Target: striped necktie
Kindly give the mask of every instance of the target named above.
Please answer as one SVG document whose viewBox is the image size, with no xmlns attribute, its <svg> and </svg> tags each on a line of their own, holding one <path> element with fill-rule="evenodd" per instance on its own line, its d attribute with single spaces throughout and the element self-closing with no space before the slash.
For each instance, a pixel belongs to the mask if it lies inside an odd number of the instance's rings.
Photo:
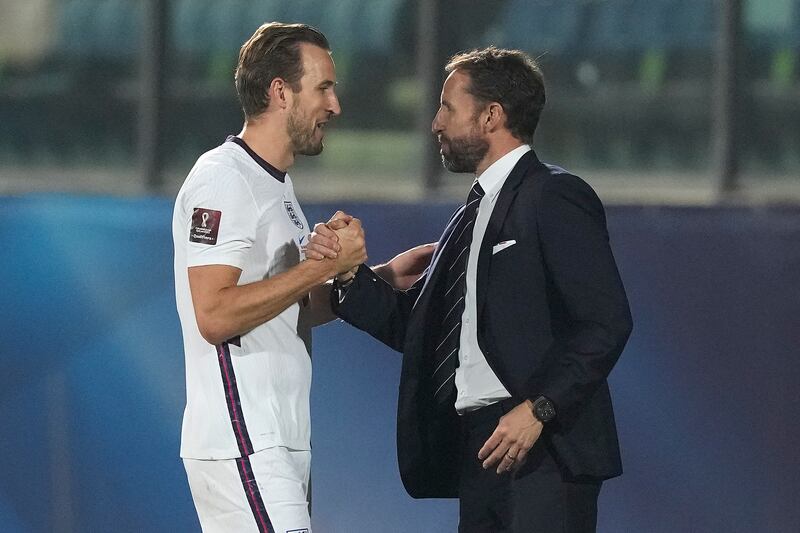
<svg viewBox="0 0 800 533">
<path fill-rule="evenodd" d="M 455 370 L 459 365 L 458 353 L 460 341 L 461 320 L 465 308 L 466 274 L 470 246 L 472 242 L 474 225 L 480 201 L 485 193 L 476 179 L 470 192 L 461 217 L 453 231 L 452 236 L 448 241 L 447 249 L 443 251 L 443 268 L 447 268 L 441 278 L 444 285 L 442 308 L 444 313 L 435 350 L 432 380 L 435 400 L 440 405 L 453 404 L 451 396 L 455 390 Z"/>
</svg>

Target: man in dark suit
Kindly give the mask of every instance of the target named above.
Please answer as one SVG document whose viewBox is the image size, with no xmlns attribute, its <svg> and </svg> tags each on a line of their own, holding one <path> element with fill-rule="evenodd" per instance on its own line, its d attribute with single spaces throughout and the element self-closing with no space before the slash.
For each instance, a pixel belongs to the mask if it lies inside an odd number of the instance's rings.
<svg viewBox="0 0 800 533">
<path fill-rule="evenodd" d="M 440 143 L 443 163 L 451 171 L 477 175 L 467 201 L 451 218 L 422 277 L 408 291 L 395 290 L 365 265 L 335 281 L 331 304 L 340 317 L 404 354 L 398 412 L 398 457 L 403 483 L 412 497 L 460 497 L 460 532 L 594 532 L 601 481 L 622 473 L 611 399 L 606 379 L 624 347 L 632 328 L 628 303 L 609 244 L 603 205 L 586 182 L 558 167 L 541 163 L 530 147 L 545 97 L 542 75 L 536 63 L 522 52 L 490 48 L 454 56 L 446 67 L 447 76 L 432 129 Z M 331 231 L 318 227 L 311 246 L 323 246 Z"/>
</svg>

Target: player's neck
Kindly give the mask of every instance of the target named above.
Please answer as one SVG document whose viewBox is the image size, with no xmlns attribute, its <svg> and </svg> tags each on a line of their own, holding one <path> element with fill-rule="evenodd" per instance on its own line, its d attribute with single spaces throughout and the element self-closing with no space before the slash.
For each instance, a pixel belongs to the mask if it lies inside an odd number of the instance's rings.
<svg viewBox="0 0 800 533">
<path fill-rule="evenodd" d="M 285 127 L 266 124 L 266 121 L 247 121 L 239 135 L 256 154 L 282 172 L 287 172 L 294 162 L 294 154 L 290 147 L 290 141 Z"/>
</svg>

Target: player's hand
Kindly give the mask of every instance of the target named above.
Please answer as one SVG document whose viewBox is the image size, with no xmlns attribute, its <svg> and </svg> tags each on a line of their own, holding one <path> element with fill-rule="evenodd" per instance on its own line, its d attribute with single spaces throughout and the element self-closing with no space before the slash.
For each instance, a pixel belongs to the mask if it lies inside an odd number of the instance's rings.
<svg viewBox="0 0 800 533">
<path fill-rule="evenodd" d="M 344 228 L 354 217 L 338 210 L 327 223 L 319 223 L 314 226 L 313 232 L 309 234 L 307 244 L 304 249 L 305 255 L 307 259 L 321 260 L 327 258 L 332 259 L 336 259 L 341 247 L 338 243 L 338 237 L 335 232 L 335 230 Z"/>
<path fill-rule="evenodd" d="M 483 462 L 483 468 L 487 469 L 497 465 L 496 473 L 500 474 L 517 469 L 525 462 L 527 454 L 542 433 L 543 425 L 533 414 L 531 401 L 527 400 L 501 417 L 495 430 L 480 450 L 477 458 Z"/>
<path fill-rule="evenodd" d="M 367 256 L 365 240 L 365 234 L 360 220 L 356 218 L 352 218 L 346 226 L 335 231 L 338 238 L 338 243 L 341 248 L 335 259 L 336 265 L 336 270 L 338 274 L 343 274 L 353 270 L 367 260 Z"/>
</svg>

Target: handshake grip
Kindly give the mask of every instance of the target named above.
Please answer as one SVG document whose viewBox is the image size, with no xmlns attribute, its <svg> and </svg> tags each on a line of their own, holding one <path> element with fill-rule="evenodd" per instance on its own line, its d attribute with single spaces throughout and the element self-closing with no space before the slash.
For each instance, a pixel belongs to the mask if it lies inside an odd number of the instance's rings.
<svg viewBox="0 0 800 533">
<path fill-rule="evenodd" d="M 314 226 L 314 230 L 309 236 L 308 243 L 305 248 L 306 259 L 330 261 L 337 276 L 352 271 L 367 260 L 365 234 L 360 220 L 338 210 L 327 223 L 319 223 Z"/>
<path fill-rule="evenodd" d="M 366 261 L 368 257 L 366 249 L 365 234 L 359 219 L 354 219 L 343 228 L 335 230 L 341 248 L 336 259 L 337 274 L 342 274 L 355 269 Z"/>
</svg>

